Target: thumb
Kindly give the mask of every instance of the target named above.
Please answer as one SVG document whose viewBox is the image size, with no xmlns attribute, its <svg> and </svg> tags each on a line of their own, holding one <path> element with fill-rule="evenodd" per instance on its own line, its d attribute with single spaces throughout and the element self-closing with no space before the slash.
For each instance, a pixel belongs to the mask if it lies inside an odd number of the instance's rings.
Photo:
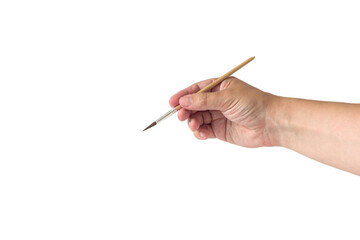
<svg viewBox="0 0 360 240">
<path fill-rule="evenodd" d="M 203 111 L 208 110 L 222 110 L 222 106 L 223 107 L 225 102 L 225 98 L 221 90 L 216 92 L 211 92 L 197 93 L 189 95 L 184 96 L 180 98 L 179 102 L 182 107 L 189 110 Z"/>
</svg>

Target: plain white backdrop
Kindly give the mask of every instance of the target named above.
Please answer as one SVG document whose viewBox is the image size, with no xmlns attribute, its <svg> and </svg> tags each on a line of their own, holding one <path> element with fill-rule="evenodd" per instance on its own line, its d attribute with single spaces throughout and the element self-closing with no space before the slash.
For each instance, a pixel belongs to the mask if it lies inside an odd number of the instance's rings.
<svg viewBox="0 0 360 240">
<path fill-rule="evenodd" d="M 225 1 L 78 1 L 0 1 L 0 239 L 182 239 L 359 239 L 360 193 L 360 177 L 319 163 L 284 148 L 267 148 L 247 149 L 215 140 L 199 141 L 193 137 L 185 122 L 178 122 L 176 115 L 150 130 L 142 132 L 145 127 L 169 109 L 168 100 L 171 95 L 197 81 L 220 76 L 249 57 L 256 56 L 254 61 L 234 75 L 260 89 L 282 96 L 359 103 L 360 53 L 358 1 Z"/>
</svg>

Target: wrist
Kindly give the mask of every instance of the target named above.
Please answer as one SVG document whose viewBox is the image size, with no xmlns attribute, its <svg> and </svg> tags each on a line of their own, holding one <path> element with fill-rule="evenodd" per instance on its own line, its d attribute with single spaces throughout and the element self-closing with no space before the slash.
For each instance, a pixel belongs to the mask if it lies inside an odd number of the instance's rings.
<svg viewBox="0 0 360 240">
<path fill-rule="evenodd" d="M 286 110 L 288 103 L 289 99 L 284 97 L 274 96 L 276 95 L 268 94 L 270 95 L 268 103 L 266 108 L 265 127 L 265 131 L 268 137 L 271 146 L 281 146 L 285 147 L 287 142 L 285 133 L 289 126 L 289 120 L 288 115 Z"/>
</svg>

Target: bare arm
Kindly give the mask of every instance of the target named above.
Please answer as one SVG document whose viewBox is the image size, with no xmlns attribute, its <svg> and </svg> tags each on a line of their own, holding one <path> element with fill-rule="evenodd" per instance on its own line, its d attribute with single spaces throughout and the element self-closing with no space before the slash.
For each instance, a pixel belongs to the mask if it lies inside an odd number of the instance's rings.
<svg viewBox="0 0 360 240">
<path fill-rule="evenodd" d="M 296 151 L 311 158 L 332 166 L 360 175 L 360 104 L 354 104 L 316 101 L 278 97 L 273 97 L 271 105 L 268 110 L 267 121 L 267 129 L 273 145 L 282 146 Z"/>
<path fill-rule="evenodd" d="M 227 79 L 207 93 L 195 93 L 215 79 L 206 80 L 195 84 L 179 92 L 170 98 L 170 105 L 174 107 L 179 104 L 183 107 L 178 114 L 179 121 L 189 119 L 189 127 L 198 139 L 217 138 L 227 142 L 246 147 L 281 146 L 291 149 L 318 161 L 355 174 L 360 175 L 360 104 L 354 104 L 317 101 L 279 97 L 262 91 L 238 79 L 232 77 Z"/>
</svg>

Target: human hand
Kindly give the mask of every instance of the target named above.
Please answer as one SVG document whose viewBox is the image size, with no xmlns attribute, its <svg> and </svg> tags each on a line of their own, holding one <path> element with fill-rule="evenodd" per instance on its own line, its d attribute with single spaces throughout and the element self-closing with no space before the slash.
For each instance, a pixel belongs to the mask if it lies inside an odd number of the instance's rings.
<svg viewBox="0 0 360 240">
<path fill-rule="evenodd" d="M 189 120 L 188 125 L 198 139 L 218 138 L 224 141 L 246 147 L 281 146 L 298 152 L 308 157 L 343 170 L 360 175 L 360 163 L 359 159 L 360 151 L 360 128 L 358 123 L 360 118 L 360 104 L 355 104 L 309 100 L 303 99 L 280 97 L 264 92 L 234 77 L 229 77 L 208 92 L 196 93 L 216 79 L 210 79 L 194 84 L 172 96 L 169 101 L 170 105 L 175 108 L 179 103 L 182 107 L 177 114 L 180 121 Z"/>
<path fill-rule="evenodd" d="M 271 139 L 267 130 L 267 115 L 268 109 L 272 100 L 275 96 L 257 89 L 234 77 L 231 77 L 226 79 L 220 84 L 213 88 L 211 92 L 195 93 L 217 79 L 210 79 L 196 83 L 172 96 L 169 101 L 170 105 L 175 108 L 179 103 L 182 107 L 178 113 L 179 120 L 183 121 L 187 119 L 189 127 L 198 139 L 217 138 L 224 141 L 246 147 L 251 147 L 272 146 Z"/>
</svg>

